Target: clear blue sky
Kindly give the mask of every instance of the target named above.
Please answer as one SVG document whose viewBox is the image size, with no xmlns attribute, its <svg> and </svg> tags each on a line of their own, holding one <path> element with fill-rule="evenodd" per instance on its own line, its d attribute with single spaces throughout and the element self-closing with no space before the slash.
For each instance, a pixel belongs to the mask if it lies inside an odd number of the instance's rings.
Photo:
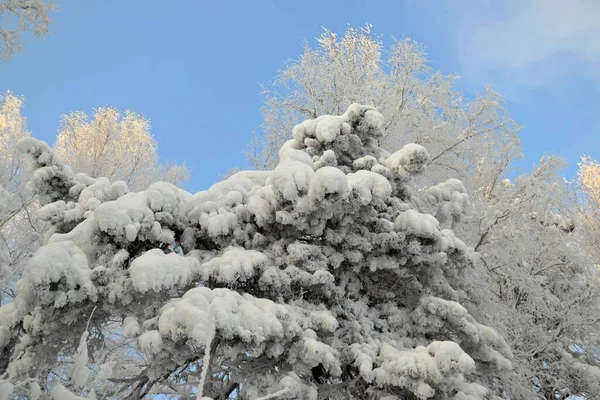
<svg viewBox="0 0 600 400">
<path fill-rule="evenodd" d="M 433 67 L 445 73 L 456 73 L 462 77 L 458 87 L 469 95 L 482 90 L 487 82 L 507 97 L 512 115 L 524 128 L 522 135 L 525 153 L 522 169 L 528 169 L 545 152 L 561 155 L 571 163 L 570 176 L 581 153 L 600 159 L 600 20 L 600 2 L 546 0 L 451 1 L 379 1 L 351 0 L 334 2 L 310 1 L 216 1 L 182 0 L 175 2 L 131 0 L 104 0 L 100 1 L 56 0 L 60 10 L 55 16 L 51 35 L 45 40 L 26 44 L 24 51 L 0 68 L 0 92 L 9 89 L 25 97 L 28 126 L 35 136 L 53 144 L 60 115 L 76 110 L 91 112 L 94 108 L 109 105 L 142 113 L 152 120 L 152 131 L 158 141 L 161 159 L 187 163 L 192 169 L 192 180 L 187 186 L 192 192 L 206 188 L 231 167 L 246 165 L 242 152 L 253 130 L 259 129 L 262 99 L 259 84 L 269 82 L 283 66 L 283 61 L 301 54 L 303 39 L 313 43 L 323 27 L 342 33 L 349 23 L 356 26 L 369 22 L 388 44 L 392 37 L 408 36 L 426 45 Z"/>
</svg>

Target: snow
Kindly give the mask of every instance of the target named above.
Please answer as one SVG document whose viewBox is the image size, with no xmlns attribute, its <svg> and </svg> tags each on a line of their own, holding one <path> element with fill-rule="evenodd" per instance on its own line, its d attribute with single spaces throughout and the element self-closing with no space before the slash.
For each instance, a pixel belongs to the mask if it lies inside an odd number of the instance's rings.
<svg viewBox="0 0 600 400">
<path fill-rule="evenodd" d="M 27 185 L 29 189 L 38 194 L 40 201 L 43 205 L 59 199 L 63 195 L 68 193 L 68 188 L 76 184 L 76 180 L 72 170 L 68 165 L 63 164 L 57 154 L 45 143 L 31 137 L 25 137 L 18 142 L 17 147 L 21 152 L 30 154 L 34 160 L 33 173 Z"/>
<path fill-rule="evenodd" d="M 163 344 L 162 338 L 160 333 L 156 330 L 151 330 L 146 332 L 139 336 L 138 341 L 141 350 L 145 352 L 150 355 L 158 354 L 162 350 Z"/>
<path fill-rule="evenodd" d="M 478 323 L 467 311 L 463 306 L 456 302 L 430 296 L 424 297 L 421 301 L 421 309 L 425 312 L 422 314 L 419 310 L 414 316 L 421 316 L 420 323 L 424 329 L 433 330 L 437 329 L 442 325 L 449 325 L 453 326 L 460 331 L 474 343 L 480 344 L 480 352 L 476 355 L 484 361 L 495 364 L 499 370 L 508 370 L 512 368 L 511 360 L 513 355 L 507 343 L 496 331 L 489 327 Z"/>
<path fill-rule="evenodd" d="M 401 149 L 397 151 L 387 158 L 384 163 L 385 166 L 393 170 L 401 176 L 403 176 L 407 173 L 412 175 L 422 173 L 430 159 L 430 156 L 424 147 L 416 144 L 407 144 Z"/>
<path fill-rule="evenodd" d="M 156 292 L 179 285 L 183 285 L 199 274 L 200 267 L 200 263 L 196 258 L 179 255 L 175 253 L 165 254 L 161 249 L 153 249 L 146 252 L 131 262 L 130 269 L 131 281 L 134 289 L 142 293 L 152 290 Z"/>
<path fill-rule="evenodd" d="M 168 229 L 163 227 L 157 219 L 158 215 L 169 216 L 176 219 L 184 215 L 186 208 L 186 201 L 192 196 L 186 195 L 183 191 L 168 183 L 160 182 L 151 185 L 146 191 L 139 193 L 132 193 L 126 194 L 113 201 L 106 202 L 96 207 L 94 214 L 100 230 L 114 236 L 123 236 L 135 239 L 141 228 L 144 237 L 150 237 L 168 244 L 174 240 L 172 232 Z M 137 234 L 133 236 L 137 229 Z"/>
<path fill-rule="evenodd" d="M 316 340 L 317 336 L 315 332 L 309 329 L 304 332 L 302 352 L 300 354 L 301 360 L 310 367 L 314 367 L 320 364 L 324 366 L 326 370 L 331 372 L 335 376 L 341 375 L 341 368 L 339 362 L 339 354 L 336 350 L 325 344 Z"/>
<path fill-rule="evenodd" d="M 265 255 L 255 250 L 247 250 L 241 247 L 227 247 L 221 256 L 216 257 L 203 264 L 200 268 L 203 279 L 207 281 L 212 278 L 221 283 L 232 283 L 236 281 L 243 282 L 252 278 L 255 274 L 255 269 L 260 267 L 265 264 L 266 260 Z"/>
<path fill-rule="evenodd" d="M 350 133 L 350 128 L 349 124 L 345 123 L 342 117 L 332 116 L 324 116 L 317 119 L 316 134 L 316 138 L 320 141 L 324 143 L 330 143 L 334 141 L 339 134 L 343 133 L 347 134 Z"/>
<path fill-rule="evenodd" d="M 351 125 L 357 125 L 357 131 L 366 137 L 380 137 L 385 136 L 385 132 L 383 128 L 384 124 L 384 116 L 373 107 L 354 103 L 349 106 L 347 110 L 343 115 L 342 118 Z"/>
<path fill-rule="evenodd" d="M 272 341 L 285 343 L 292 339 L 300 333 L 291 326 L 303 326 L 308 329 L 313 326 L 321 330 L 330 331 L 334 330 L 337 326 L 335 319 L 324 310 L 303 315 L 298 313 L 299 310 L 275 303 L 269 300 L 255 298 L 249 295 L 242 295 L 228 289 L 210 289 L 202 287 L 189 290 L 181 299 L 167 304 L 161 312 L 158 323 L 159 331 L 163 337 L 176 340 L 186 337 L 194 341 L 197 346 L 204 346 L 211 338 L 209 316 L 219 337 L 226 339 L 232 339 L 256 346 Z M 333 359 L 324 353 L 322 361 L 333 363 Z M 311 342 L 314 347 L 320 345 Z"/>
<path fill-rule="evenodd" d="M 268 395 L 262 396 L 254 400 L 265 400 L 274 399 L 279 397 L 290 392 L 290 390 L 289 388 L 285 388 L 278 391 Z"/>
<path fill-rule="evenodd" d="M 292 135 L 295 141 L 300 144 L 305 144 L 305 138 L 315 138 L 316 134 L 317 121 L 309 119 L 304 121 L 293 128 Z"/>
<path fill-rule="evenodd" d="M 364 115 L 364 121 L 371 131 L 379 133 L 383 133 L 384 122 L 384 118 L 382 114 L 375 110 L 367 110 Z"/>
<path fill-rule="evenodd" d="M 312 274 L 308 272 L 291 265 L 282 270 L 272 267 L 266 268 L 262 274 L 259 281 L 260 286 L 266 288 L 272 287 L 280 290 L 289 289 L 294 284 L 299 284 L 303 286 L 311 286 L 322 285 L 330 287 L 333 285 L 335 277 L 330 272 L 322 270 L 317 270 Z"/>
<path fill-rule="evenodd" d="M 9 399 L 13 392 L 13 385 L 8 381 L 1 379 L 0 380 L 0 400 L 9 400 Z"/>
<path fill-rule="evenodd" d="M 334 167 L 326 166 L 316 171 L 311 182 L 309 192 L 309 197 L 315 202 L 323 200 L 327 195 L 338 195 L 341 197 L 346 197 L 349 192 L 348 178 L 342 171 Z"/>
<path fill-rule="evenodd" d="M 319 158 L 314 164 L 314 169 L 319 169 L 325 166 L 329 166 L 336 167 L 338 164 L 336 156 L 334 151 L 332 150 L 326 150 Z"/>
<path fill-rule="evenodd" d="M 123 334 L 127 337 L 135 337 L 139 334 L 140 330 L 140 325 L 137 319 L 133 316 L 126 316 L 123 322 Z"/>
<path fill-rule="evenodd" d="M 436 240 L 441 237 L 439 222 L 436 218 L 429 214 L 423 214 L 413 209 L 409 209 L 398 216 L 395 221 L 394 224 L 395 229 L 416 237 Z"/>
<path fill-rule="evenodd" d="M 371 155 L 366 155 L 368 156 L 361 157 L 353 161 L 353 167 L 357 169 L 364 170 L 370 170 L 374 167 L 379 164 L 378 159 Z"/>
<path fill-rule="evenodd" d="M 459 221 L 464 214 L 469 201 L 469 197 L 463 183 L 456 179 L 451 179 L 427 189 L 428 201 L 438 206 L 436 217 L 441 225 L 451 227 L 454 223 Z"/>
<path fill-rule="evenodd" d="M 382 345 L 380 351 L 380 367 L 373 370 L 376 382 L 381 385 L 389 384 L 410 390 L 420 399 L 427 399 L 433 397 L 436 393 L 435 386 L 445 381 L 455 385 L 454 389 L 461 390 L 465 384 L 462 378 L 465 374 L 473 373 L 475 369 L 475 361 L 465 353 L 457 343 L 449 341 L 435 341 L 426 346 L 418 346 L 414 349 L 400 351 L 386 344 Z M 451 380 L 447 380 L 451 376 L 455 378 Z M 485 394 L 490 392 L 485 388 Z"/>
<path fill-rule="evenodd" d="M 95 381 L 97 382 L 101 382 L 109 379 L 113 376 L 113 372 L 116 365 L 116 361 L 110 361 L 108 362 L 100 365 L 100 370 L 96 377 Z"/>
<path fill-rule="evenodd" d="M 288 144 L 288 147 L 283 147 L 280 153 L 280 162 L 269 177 L 267 183 L 271 185 L 276 193 L 280 194 L 285 199 L 291 201 L 295 200 L 301 195 L 307 191 L 312 177 L 314 173 L 312 160 L 305 152 L 291 148 Z"/>
<path fill-rule="evenodd" d="M 91 279 L 92 274 L 86 254 L 74 243 L 69 241 L 55 243 L 51 243 L 41 248 L 32 256 L 24 270 L 20 291 L 24 297 L 35 298 L 41 304 L 52 304 L 56 307 L 62 307 L 69 303 L 80 302 L 86 299 L 96 299 L 97 290 Z M 60 282 L 64 285 L 63 290 L 55 291 L 50 289 L 50 284 Z"/>
<path fill-rule="evenodd" d="M 29 399 L 27 400 L 37 400 L 41 397 L 42 393 L 42 390 L 40 386 L 37 382 L 30 382 L 29 385 L 30 386 L 28 396 L 29 394 Z"/>
<path fill-rule="evenodd" d="M 494 330 L 479 323 L 459 302 L 465 296 L 459 275 L 472 266 L 472 250 L 449 229 L 463 215 L 469 200 L 462 182 L 452 179 L 423 191 L 413 191 L 409 183 L 412 176 L 423 172 L 430 158 L 424 147 L 410 143 L 391 155 L 377 146 L 384 133 L 384 118 L 375 108 L 354 104 L 341 116 L 324 116 L 296 125 L 292 138 L 279 151 L 279 164 L 271 171 L 242 171 L 194 195 L 166 183 L 155 183 L 142 192 L 130 192 L 124 183 L 75 175 L 40 141 L 23 142 L 37 164 L 32 185 L 45 196 L 41 214 L 54 230 L 45 244 L 27 263 L 16 302 L 0 307 L 0 344 L 7 344 L 16 325 L 23 322 L 23 359 L 11 366 L 11 371 L 28 371 L 40 356 L 37 344 L 43 333 L 77 319 L 79 302 L 97 302 L 100 311 L 90 317 L 96 327 L 109 322 L 112 330 L 105 343 L 132 345 L 123 352 L 93 348 L 106 356 L 92 368 L 88 366 L 88 330 L 79 338 L 69 389 L 56 385 L 52 397 L 80 398 L 68 390 L 102 388 L 111 377 L 136 372 L 163 386 L 166 371 L 187 371 L 191 359 L 201 360 L 202 370 L 191 375 L 180 391 L 202 398 L 214 376 L 214 366 L 225 359 L 233 382 L 244 382 L 241 389 L 247 398 L 290 398 L 317 399 L 324 388 L 309 377 L 320 368 L 332 383 L 346 379 L 342 365 L 353 364 L 375 398 L 390 398 L 400 387 L 422 399 L 457 392 L 457 398 L 489 399 L 492 393 L 479 384 L 480 365 L 493 372 L 510 370 L 512 354 L 505 340 Z M 329 385 L 330 398 L 343 394 L 335 385 Z M 145 367 L 129 359 L 134 353 L 144 359 Z M 50 308 L 53 326 L 43 315 Z M 453 343 L 444 332 L 452 332 Z M 427 211 L 437 210 L 437 218 Z"/>
<path fill-rule="evenodd" d="M 85 187 L 81 192 L 78 199 L 78 203 L 84 211 L 93 210 L 99 205 L 106 201 L 113 200 L 123 196 L 128 192 L 128 188 L 125 182 L 119 181 L 112 183 L 106 178 L 97 178 L 92 184 Z"/>
<path fill-rule="evenodd" d="M 90 375 L 90 371 L 87 365 L 88 363 L 88 343 L 87 341 L 90 333 L 86 330 L 81 336 L 79 345 L 76 353 L 74 359 L 73 366 L 71 372 L 71 380 L 75 387 L 79 388 L 83 388 L 87 382 Z"/>
<path fill-rule="evenodd" d="M 351 188 L 355 190 L 359 190 L 364 189 L 368 190 L 369 196 L 369 203 L 370 201 L 370 196 L 385 198 L 391 195 L 392 191 L 392 188 L 388 180 L 382 175 L 370 171 L 360 170 L 355 173 L 348 175 L 348 181 Z"/>
<path fill-rule="evenodd" d="M 198 386 L 198 392 L 196 398 L 197 400 L 201 400 L 203 397 L 203 393 L 204 387 L 208 374 L 210 362 L 211 352 L 211 347 L 212 343 L 215 338 L 216 329 L 214 324 L 214 320 L 212 316 L 211 310 L 209 309 L 206 320 L 208 326 L 206 330 L 205 344 L 204 349 L 204 356 L 202 362 L 201 376 Z"/>
<path fill-rule="evenodd" d="M 58 384 L 51 390 L 51 395 L 53 400 L 85 400 L 85 398 L 76 395 L 67 389 L 65 386 Z"/>
<path fill-rule="evenodd" d="M 84 216 L 82 209 L 72 202 L 66 203 L 63 201 L 58 201 L 56 202 L 50 203 L 42 207 L 38 210 L 37 215 L 43 220 L 56 222 L 63 221 L 68 223 L 80 221 Z"/>
</svg>

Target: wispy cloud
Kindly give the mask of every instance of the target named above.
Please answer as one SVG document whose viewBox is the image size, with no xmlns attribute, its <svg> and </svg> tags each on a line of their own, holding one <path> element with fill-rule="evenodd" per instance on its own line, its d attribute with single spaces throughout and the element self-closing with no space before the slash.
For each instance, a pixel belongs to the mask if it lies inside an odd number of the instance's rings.
<svg viewBox="0 0 600 400">
<path fill-rule="evenodd" d="M 600 84 L 600 0 L 509 0 L 501 2 L 484 2 L 468 5 L 463 3 L 457 37 L 457 47 L 464 70 L 481 79 L 510 80 L 518 86 L 532 87 L 543 86 L 560 86 L 572 79 L 587 79 Z"/>
</svg>

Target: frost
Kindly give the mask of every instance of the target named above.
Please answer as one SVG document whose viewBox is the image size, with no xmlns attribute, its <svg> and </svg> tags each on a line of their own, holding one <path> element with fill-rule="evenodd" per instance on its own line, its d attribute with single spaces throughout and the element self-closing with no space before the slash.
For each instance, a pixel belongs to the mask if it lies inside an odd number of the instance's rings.
<svg viewBox="0 0 600 400">
<path fill-rule="evenodd" d="M 71 379 L 75 387 L 82 388 L 86 383 L 90 375 L 90 371 L 87 365 L 88 363 L 88 339 L 89 333 L 87 330 L 81 335 L 80 342 L 76 354 L 74 358 L 74 363 L 71 372 Z"/>
</svg>

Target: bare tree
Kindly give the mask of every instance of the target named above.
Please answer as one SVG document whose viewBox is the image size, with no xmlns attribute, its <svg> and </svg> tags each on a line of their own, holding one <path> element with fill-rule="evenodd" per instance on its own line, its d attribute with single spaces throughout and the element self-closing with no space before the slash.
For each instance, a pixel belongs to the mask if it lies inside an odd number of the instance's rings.
<svg viewBox="0 0 600 400">
<path fill-rule="evenodd" d="M 50 22 L 49 13 L 55 8 L 53 4 L 39 0 L 0 0 L 0 61 L 6 61 L 22 49 L 22 37 L 24 33 L 30 33 L 37 37 L 43 37 L 48 33 Z"/>
<path fill-rule="evenodd" d="M 123 115 L 113 107 L 97 108 L 91 120 L 84 112 L 74 112 L 63 116 L 55 148 L 64 161 L 70 164 L 74 171 L 84 173 L 94 178 L 105 177 L 113 181 L 124 180 L 132 190 L 143 190 L 153 182 L 161 180 L 177 184 L 188 178 L 188 169 L 183 165 L 170 164 L 164 165 L 159 163 L 156 141 L 151 134 L 149 120 L 131 111 L 126 111 Z"/>
<path fill-rule="evenodd" d="M 577 184 L 577 200 L 580 207 L 578 217 L 582 233 L 580 237 L 582 241 L 582 245 L 590 254 L 593 259 L 596 266 L 600 265 L 600 163 L 586 156 L 584 156 L 579 164 Z"/>
<path fill-rule="evenodd" d="M 507 112 L 502 97 L 490 88 L 470 102 L 452 88 L 457 76 L 446 76 L 429 68 L 426 52 L 420 44 L 408 39 L 397 40 L 387 52 L 379 37 L 372 33 L 371 25 L 361 28 L 350 28 L 342 36 L 327 30 L 317 39 L 317 48 L 312 48 L 306 42 L 301 56 L 289 62 L 273 83 L 265 88 L 264 120 L 261 133 L 255 137 L 248 150 L 250 159 L 256 169 L 270 168 L 276 163 L 277 150 L 285 140 L 287 134 L 301 119 L 341 113 L 352 103 L 372 104 L 386 117 L 385 128 L 387 136 L 382 146 L 391 153 L 410 141 L 427 147 L 433 157 L 429 170 L 437 181 L 452 178 L 462 179 L 472 189 L 480 190 L 491 196 L 512 159 L 520 155 L 519 128 Z"/>
</svg>

